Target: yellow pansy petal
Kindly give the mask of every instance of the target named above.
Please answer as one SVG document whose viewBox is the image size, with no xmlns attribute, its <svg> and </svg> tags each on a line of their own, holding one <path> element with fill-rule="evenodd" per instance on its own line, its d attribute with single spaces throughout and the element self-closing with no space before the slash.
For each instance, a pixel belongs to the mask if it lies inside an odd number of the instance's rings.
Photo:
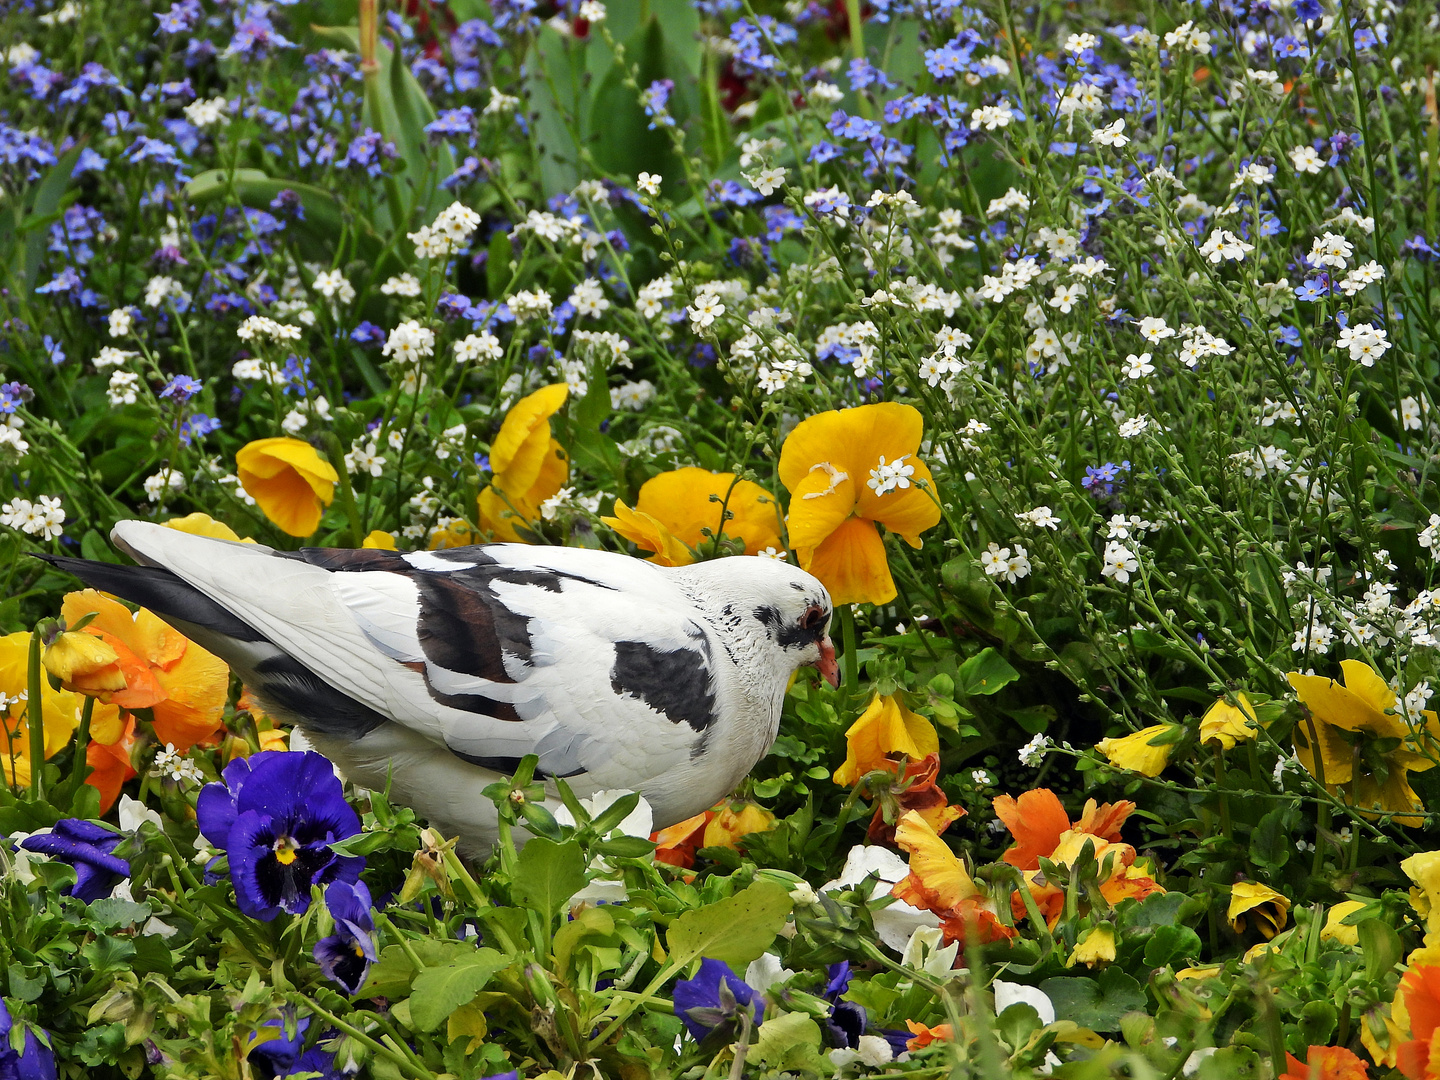
<svg viewBox="0 0 1440 1080">
<path fill-rule="evenodd" d="M 1091 929 L 1084 938 L 1078 941 L 1067 962 L 1067 968 L 1081 962 L 1092 968 L 1101 963 L 1107 963 L 1115 960 L 1117 955 L 1114 927 L 1109 924 L 1102 924 Z"/>
<path fill-rule="evenodd" d="M 821 413 L 803 420 L 788 436 L 782 448 L 778 471 L 782 482 L 792 493 L 816 462 L 827 461 L 849 474 L 859 486 L 863 486 L 882 455 L 890 463 L 903 456 L 916 454 L 923 434 L 923 416 L 913 406 L 886 402 Z"/>
<path fill-rule="evenodd" d="M 1326 940 L 1353 947 L 1358 946 L 1358 927 L 1354 925 L 1345 925 L 1341 920 L 1368 905 L 1363 901 L 1346 901 L 1331 906 L 1327 911 L 1326 920 L 1321 930 L 1321 941 Z"/>
<path fill-rule="evenodd" d="M 256 543 L 252 538 L 242 538 L 228 525 L 200 512 L 195 512 L 185 516 L 168 520 L 162 523 L 165 527 L 194 535 L 245 543 Z"/>
<path fill-rule="evenodd" d="M 928 491 L 913 483 L 910 488 L 893 492 L 878 498 L 863 482 L 857 509 L 858 516 L 871 518 L 902 538 L 913 548 L 919 548 L 922 544 L 919 534 L 935 526 L 941 519 L 941 510 L 934 496 L 934 481 L 924 462 L 914 461 L 915 474 L 912 480 L 925 480 L 929 487 Z"/>
<path fill-rule="evenodd" d="M 694 557 L 681 541 L 671 533 L 663 523 L 650 514 L 632 509 L 621 500 L 617 499 L 614 508 L 614 517 L 600 518 L 603 523 L 644 550 L 652 553 L 650 561 L 663 566 L 683 566 L 694 562 Z"/>
<path fill-rule="evenodd" d="M 1258 725 L 1253 707 L 1244 693 L 1236 693 L 1234 705 L 1225 698 L 1218 698 L 1201 719 L 1199 731 L 1202 743 L 1218 742 L 1223 749 L 1232 749 L 1237 743 L 1255 739 L 1258 733 Z"/>
<path fill-rule="evenodd" d="M 801 567 L 817 577 L 826 587 L 835 605 L 858 603 L 886 604 L 898 594 L 889 570 L 883 541 L 873 523 L 859 518 L 851 517 L 842 522 L 828 538 L 813 550 L 796 547 Z"/>
<path fill-rule="evenodd" d="M 954 910 L 964 901 L 980 894 L 965 865 L 924 820 L 918 812 L 911 810 L 902 816 L 896 826 L 895 841 L 909 856 L 909 875 L 892 889 L 892 894 L 907 903 L 934 911 Z"/>
<path fill-rule="evenodd" d="M 1351 747 L 1337 729 L 1319 719 L 1312 716 L 1311 720 L 1298 723 L 1292 731 L 1292 739 L 1297 758 L 1310 774 L 1319 779 L 1312 737 L 1317 741 L 1327 789 L 1350 783 L 1353 776 L 1353 756 Z"/>
<path fill-rule="evenodd" d="M 635 510 L 652 517 L 681 542 L 694 549 L 711 541 L 703 533 L 707 528 L 713 536 L 722 530 L 727 537 L 744 541 L 746 552 L 751 554 L 780 545 L 778 503 L 765 489 L 750 481 L 739 479 L 732 473 L 718 473 L 692 466 L 657 474 L 640 488 Z M 722 516 L 727 513 L 732 516 L 722 521 Z"/>
<path fill-rule="evenodd" d="M 833 778 L 836 783 L 848 787 L 857 782 L 865 773 L 878 769 L 896 772 L 897 766 L 890 755 L 904 754 L 911 760 L 919 760 L 939 749 L 938 735 L 934 727 L 927 719 L 904 708 L 896 697 L 877 694 L 863 713 L 847 731 L 847 757 L 845 763 L 835 771 Z"/>
<path fill-rule="evenodd" d="M 818 464 L 793 488 L 787 524 L 787 531 L 790 545 L 797 550 L 812 549 L 821 545 L 851 516 L 855 506 L 855 481 L 850 477 L 827 462 Z"/>
<path fill-rule="evenodd" d="M 1383 714 L 1385 710 L 1396 708 L 1397 702 L 1396 694 L 1373 668 L 1358 660 L 1348 659 L 1341 661 L 1340 665 L 1344 676 L 1345 689 L 1358 697 L 1374 710 Z"/>
<path fill-rule="evenodd" d="M 1320 676 L 1308 675 L 1292 672 L 1286 676 L 1300 700 L 1316 718 L 1340 728 L 1353 731 L 1364 730 L 1390 737 L 1404 737 L 1409 729 L 1395 716 L 1387 716 L 1366 699 L 1335 680 Z M 1367 691 L 1373 695 L 1373 688 L 1367 684 Z M 1391 694 L 1391 704 L 1395 697 Z"/>
<path fill-rule="evenodd" d="M 509 410 L 499 432 L 491 445 L 491 470 L 497 476 L 515 471 L 519 487 L 529 487 L 541 465 L 538 459 L 542 455 L 549 439 L 549 419 L 562 408 L 568 395 L 568 384 L 556 383 L 542 388 L 522 399 Z M 545 436 L 537 441 L 534 437 L 539 430 L 545 430 Z"/>
<path fill-rule="evenodd" d="M 1158 776 L 1165 767 L 1174 748 L 1174 742 L 1152 745 L 1152 740 L 1169 731 L 1173 725 L 1162 724 L 1148 727 L 1128 736 L 1103 739 L 1095 746 L 1114 766 L 1152 777 Z"/>
<path fill-rule="evenodd" d="M 1246 924 L 1245 916 L 1249 915 L 1267 939 L 1271 938 L 1287 924 L 1290 901 L 1282 894 L 1266 886 L 1257 883 L 1239 882 L 1231 886 L 1231 901 L 1227 911 L 1227 916 L 1236 932 L 1243 932 Z"/>
<path fill-rule="evenodd" d="M 338 475 L 330 464 L 309 444 L 297 439 L 281 437 L 259 440 L 249 443 L 236 454 L 236 467 L 240 484 L 255 500 L 266 517 L 289 536 L 308 537 L 318 528 L 325 507 L 331 503 Z"/>
<path fill-rule="evenodd" d="M 364 539 L 361 546 L 366 549 L 391 550 L 397 550 L 396 538 L 393 533 L 378 529 L 370 532 Z"/>
</svg>

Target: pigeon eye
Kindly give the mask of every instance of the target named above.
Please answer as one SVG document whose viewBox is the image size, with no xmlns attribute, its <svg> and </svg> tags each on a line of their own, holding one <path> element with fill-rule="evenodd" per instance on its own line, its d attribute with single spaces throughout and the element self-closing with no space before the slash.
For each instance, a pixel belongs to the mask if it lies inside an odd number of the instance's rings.
<svg viewBox="0 0 1440 1080">
<path fill-rule="evenodd" d="M 799 625 L 802 629 L 809 631 L 819 630 L 823 625 L 826 618 L 826 612 L 819 605 L 811 605 L 800 618 Z"/>
</svg>

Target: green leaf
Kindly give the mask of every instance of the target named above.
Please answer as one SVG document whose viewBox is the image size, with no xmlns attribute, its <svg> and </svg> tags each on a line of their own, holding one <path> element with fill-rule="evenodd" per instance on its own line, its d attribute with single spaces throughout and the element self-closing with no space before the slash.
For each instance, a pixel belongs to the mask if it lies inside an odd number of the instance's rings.
<svg viewBox="0 0 1440 1080">
<path fill-rule="evenodd" d="M 1057 1019 L 1070 1021 L 1098 1032 L 1113 1032 L 1119 1030 L 1120 1019 L 1126 1012 L 1146 1010 L 1146 994 L 1136 980 L 1118 969 L 1109 968 L 1095 978 L 1055 977 L 1044 980 L 1039 987 L 1054 1003 Z"/>
<path fill-rule="evenodd" d="M 747 1056 L 759 1068 L 826 1074 L 825 1063 L 820 1055 L 821 1033 L 818 1024 L 803 1012 L 782 1013 L 767 1020 L 760 1026 L 756 1043 Z"/>
<path fill-rule="evenodd" d="M 101 898 L 92 902 L 87 909 L 88 917 L 98 929 L 109 929 L 141 923 L 153 913 L 150 905 L 117 898 Z"/>
<path fill-rule="evenodd" d="M 1293 834 L 1296 824 L 1296 815 L 1293 807 L 1279 806 L 1265 814 L 1251 832 L 1249 856 L 1254 864 L 1274 874 L 1278 873 L 1289 860 L 1293 849 Z"/>
<path fill-rule="evenodd" d="M 958 668 L 957 691 L 967 696 L 986 696 L 995 694 L 1005 686 L 1019 678 L 1019 673 L 993 648 L 988 647 L 966 661 Z"/>
<path fill-rule="evenodd" d="M 515 875 L 511 885 L 513 902 L 538 912 L 549 920 L 585 883 L 585 860 L 579 844 L 572 840 L 561 844 L 538 836 L 526 843 L 519 853 Z"/>
<path fill-rule="evenodd" d="M 1188 926 L 1168 925 L 1156 927 L 1146 942 L 1142 960 L 1146 968 L 1160 968 L 1181 959 L 1198 956 L 1202 946 L 1201 938 Z"/>
<path fill-rule="evenodd" d="M 1366 977 L 1372 981 L 1378 979 L 1394 968 L 1403 953 L 1403 945 L 1394 928 L 1381 918 L 1371 918 L 1359 924 L 1356 928 L 1366 967 Z"/>
<path fill-rule="evenodd" d="M 433 1031 L 455 1010 L 471 1001 L 487 984 L 492 976 L 510 964 L 510 958 L 491 948 L 480 948 L 467 957 L 439 967 L 426 968 L 414 978 L 410 1000 L 411 1018 L 417 1029 L 424 1032 Z"/>
<path fill-rule="evenodd" d="M 388 831 L 382 830 L 367 831 L 330 843 L 331 850 L 341 855 L 365 857 L 391 845 L 392 837 Z"/>
<path fill-rule="evenodd" d="M 792 902 L 786 889 L 776 881 L 759 880 L 737 894 L 712 904 L 685 912 L 672 924 L 667 935 L 667 945 L 673 962 L 682 967 L 701 957 L 721 960 L 736 969 L 742 969 L 762 954 L 779 932 L 792 908 Z"/>
</svg>

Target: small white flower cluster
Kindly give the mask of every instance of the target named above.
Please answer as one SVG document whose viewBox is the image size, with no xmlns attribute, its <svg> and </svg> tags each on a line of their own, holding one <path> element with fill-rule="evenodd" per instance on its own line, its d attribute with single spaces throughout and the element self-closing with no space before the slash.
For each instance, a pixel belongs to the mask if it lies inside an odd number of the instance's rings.
<svg viewBox="0 0 1440 1080">
<path fill-rule="evenodd" d="M 392 357 L 402 364 L 412 364 L 432 354 L 434 350 L 435 338 L 434 332 L 415 320 L 406 320 L 390 332 L 385 345 L 382 350 L 383 355 Z"/>
<path fill-rule="evenodd" d="M 609 367 L 630 369 L 633 365 L 627 354 L 632 344 L 620 335 L 606 331 L 574 330 L 571 336 L 571 350 L 579 357 L 587 361 L 601 360 Z"/>
<path fill-rule="evenodd" d="M 605 295 L 600 283 L 596 278 L 588 277 L 576 285 L 569 298 L 569 302 L 573 305 L 579 317 L 598 318 L 611 306 L 611 302 Z"/>
<path fill-rule="evenodd" d="M 702 287 L 696 294 L 690 306 L 686 308 L 686 314 L 690 320 L 692 332 L 697 333 L 712 326 L 717 319 L 724 315 L 727 310 L 726 305 L 722 303 L 719 291 L 711 284 Z"/>
<path fill-rule="evenodd" d="M 116 371 L 111 374 L 106 393 L 110 404 L 116 406 L 135 404 L 138 399 L 138 394 L 141 384 L 140 376 L 135 373 L 123 371 Z"/>
<path fill-rule="evenodd" d="M 871 470 L 867 485 L 878 496 L 883 496 L 897 490 L 905 490 L 911 486 L 911 478 L 915 472 L 914 466 L 905 464 L 910 455 L 906 454 L 888 463 L 882 454 L 877 466 Z"/>
<path fill-rule="evenodd" d="M 272 341 L 299 341 L 302 336 L 302 329 L 295 325 L 278 322 L 265 316 L 255 315 L 246 318 L 236 330 L 237 337 L 246 342 L 268 339 Z"/>
<path fill-rule="evenodd" d="M 674 296 L 674 282 L 672 277 L 667 274 L 648 282 L 638 290 L 636 300 L 636 309 L 644 318 L 652 320 L 664 313 L 665 309 L 664 301 Z"/>
<path fill-rule="evenodd" d="M 1341 330 L 1337 340 L 1337 347 L 1348 349 L 1351 360 L 1358 361 L 1363 367 L 1372 367 L 1378 358 L 1391 348 L 1386 331 L 1369 323 L 1363 323 L 1347 327 Z"/>
<path fill-rule="evenodd" d="M 454 351 L 457 360 L 463 363 L 478 361 L 493 361 L 501 359 L 504 354 L 500 341 L 495 335 L 486 331 L 482 331 L 477 334 L 468 335 L 454 344 Z"/>
<path fill-rule="evenodd" d="M 573 487 L 562 487 L 555 495 L 543 501 L 539 508 L 542 519 L 548 521 L 554 521 L 562 509 L 578 510 L 592 516 L 598 513 L 603 494 L 598 492 L 591 495 L 578 495 Z"/>
<path fill-rule="evenodd" d="M 316 273 L 311 286 L 315 291 L 328 300 L 332 300 L 342 304 L 349 304 L 355 299 L 356 291 L 347 278 L 337 268 Z"/>
<path fill-rule="evenodd" d="M 386 458 L 379 454 L 378 439 L 372 435 L 368 438 L 364 436 L 356 439 L 344 457 L 344 463 L 349 474 L 367 474 L 373 477 L 381 477 Z"/>
<path fill-rule="evenodd" d="M 1017 541 L 1012 541 L 1013 547 L 1002 547 L 992 541 L 980 556 L 982 567 L 987 575 L 1012 584 L 1029 575 L 1032 568 L 1026 548 Z"/>
<path fill-rule="evenodd" d="M 168 464 L 161 471 L 146 478 L 142 485 L 148 500 L 163 505 L 169 495 L 179 493 L 186 488 L 185 477 Z"/>
<path fill-rule="evenodd" d="M 612 387 L 609 392 L 612 410 L 626 409 L 638 412 L 644 409 L 656 394 L 656 388 L 650 380 L 628 381 L 618 387 Z"/>
<path fill-rule="evenodd" d="M 423 258 L 444 258 L 462 251 L 481 222 L 481 216 L 472 209 L 459 202 L 454 202 L 443 209 L 430 226 L 423 226 L 417 231 L 406 235 L 415 245 L 417 256 Z"/>
<path fill-rule="evenodd" d="M 196 763 L 184 754 L 176 749 L 174 743 L 167 743 L 164 749 L 156 753 L 152 766 L 151 775 L 163 779 L 168 779 L 181 784 L 188 783 L 198 786 L 205 784 L 205 776 Z"/>
<path fill-rule="evenodd" d="M 1033 256 L 1027 256 L 1017 261 L 1003 264 L 999 275 L 982 275 L 982 287 L 976 290 L 976 296 L 982 300 L 999 303 L 1013 293 L 1024 289 L 1043 273 L 1039 264 Z"/>
<path fill-rule="evenodd" d="M 1199 254 L 1213 264 L 1218 264 L 1224 261 L 1242 261 L 1247 254 L 1255 250 L 1254 245 L 1247 242 L 1229 230 L 1215 229 L 1199 248 Z"/>
<path fill-rule="evenodd" d="M 211 127 L 225 119 L 229 106 L 225 97 L 218 96 L 208 99 L 200 98 L 186 105 L 183 110 L 186 120 L 197 128 Z"/>
<path fill-rule="evenodd" d="M 54 540 L 62 535 L 66 514 L 60 498 L 41 494 L 35 502 L 22 498 L 16 498 L 0 506 L 0 525 L 4 525 L 31 536 L 37 536 L 44 540 Z"/>
<path fill-rule="evenodd" d="M 0 459 L 18 460 L 28 453 L 30 446 L 21 433 L 25 422 L 17 415 L 11 414 L 0 419 Z"/>
<path fill-rule="evenodd" d="M 1054 514 L 1049 506 L 1038 506 L 1033 509 L 1015 514 L 1017 519 L 1022 524 L 1053 531 L 1058 530 L 1062 520 Z"/>
<path fill-rule="evenodd" d="M 412 274 L 406 272 L 389 277 L 381 286 L 380 290 L 383 295 L 398 296 L 409 298 L 418 297 L 422 291 L 420 281 Z"/>
<path fill-rule="evenodd" d="M 157 275 L 150 278 L 147 283 L 143 301 L 147 307 L 157 308 L 168 298 L 173 298 L 177 307 L 183 307 L 188 301 L 189 295 L 178 282 L 166 275 Z"/>
<path fill-rule="evenodd" d="M 919 377 L 933 388 L 961 374 L 970 366 L 969 362 L 958 355 L 960 348 L 969 349 L 974 342 L 970 335 L 946 326 L 935 333 L 935 351 L 921 361 L 918 368 Z"/>
<path fill-rule="evenodd" d="M 1130 548 L 1116 541 L 1109 541 L 1106 546 L 1103 557 L 1101 573 L 1103 577 L 1111 579 L 1120 584 L 1128 583 L 1132 574 L 1138 570 L 1138 561 L 1136 553 Z"/>
<path fill-rule="evenodd" d="M 532 290 L 521 290 L 508 297 L 506 303 L 517 324 L 522 324 L 540 318 L 548 318 L 554 309 L 551 295 L 546 290 L 537 288 Z"/>
</svg>

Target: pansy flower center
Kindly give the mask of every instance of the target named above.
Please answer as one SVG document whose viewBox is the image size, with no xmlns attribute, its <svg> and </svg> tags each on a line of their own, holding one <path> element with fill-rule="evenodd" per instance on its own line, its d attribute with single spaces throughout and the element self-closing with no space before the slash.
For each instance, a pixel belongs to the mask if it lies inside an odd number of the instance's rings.
<svg viewBox="0 0 1440 1080">
<path fill-rule="evenodd" d="M 273 851 L 278 862 L 282 865 L 289 865 L 296 861 L 298 845 L 294 839 L 288 836 L 283 835 L 276 838 L 273 845 Z"/>
</svg>

